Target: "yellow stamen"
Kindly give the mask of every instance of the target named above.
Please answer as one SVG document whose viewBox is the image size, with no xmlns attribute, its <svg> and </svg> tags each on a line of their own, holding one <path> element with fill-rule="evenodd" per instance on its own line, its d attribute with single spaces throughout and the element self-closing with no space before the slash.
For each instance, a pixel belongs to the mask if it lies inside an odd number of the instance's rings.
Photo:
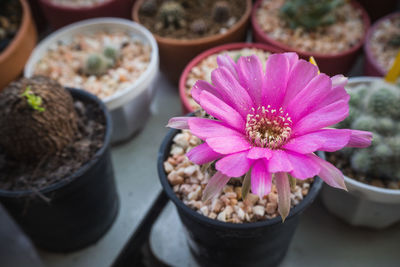
<svg viewBox="0 0 400 267">
<path fill-rule="evenodd" d="M 309 62 L 316 66 L 318 69 L 318 74 L 320 74 L 320 72 L 316 61 L 314 57 L 312 55 L 309 59 Z"/>
<path fill-rule="evenodd" d="M 400 75 L 400 51 L 399 51 L 394 62 L 392 66 L 385 77 L 386 82 L 393 83 L 395 83 Z"/>
</svg>

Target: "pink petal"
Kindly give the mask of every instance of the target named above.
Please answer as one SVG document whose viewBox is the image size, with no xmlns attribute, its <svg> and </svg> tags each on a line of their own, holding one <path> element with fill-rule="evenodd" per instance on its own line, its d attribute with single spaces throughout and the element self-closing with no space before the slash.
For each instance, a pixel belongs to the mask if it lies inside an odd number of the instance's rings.
<svg viewBox="0 0 400 267">
<path fill-rule="evenodd" d="M 373 138 L 373 134 L 371 132 L 356 130 L 345 130 L 350 131 L 351 135 L 350 134 L 350 139 L 347 145 L 349 147 L 364 148 L 370 146 Z"/>
<path fill-rule="evenodd" d="M 178 129 L 189 129 L 189 126 L 188 121 L 192 118 L 190 117 L 174 117 L 169 120 L 167 125 L 165 126 L 168 127 Z"/>
<path fill-rule="evenodd" d="M 299 121 L 298 120 L 311 112 L 315 105 L 322 101 L 329 92 L 331 88 L 331 81 L 329 77 L 324 74 L 320 74 L 312 79 L 303 90 L 300 91 L 288 104 L 286 110 L 289 114 L 293 122 Z"/>
<path fill-rule="evenodd" d="M 239 80 L 241 84 L 247 91 L 257 106 L 261 105 L 261 94 L 263 83 L 264 78 L 262 65 L 259 59 L 256 55 L 253 55 L 248 57 L 240 57 L 237 64 L 238 74 Z"/>
<path fill-rule="evenodd" d="M 291 139 L 288 143 L 283 146 L 283 148 L 299 153 L 304 154 L 308 154 L 317 151 L 317 150 L 333 152 L 341 149 L 347 145 L 349 141 L 350 137 L 350 132 L 348 132 L 336 129 L 322 129 L 317 131 L 310 133 Z"/>
<path fill-rule="evenodd" d="M 204 143 L 199 145 L 192 149 L 186 154 L 190 161 L 194 162 L 195 164 L 202 165 L 209 162 L 216 160 L 224 156 L 220 154 L 211 149 L 206 143 Z"/>
<path fill-rule="evenodd" d="M 275 180 L 278 196 L 278 210 L 282 218 L 282 221 L 285 221 L 286 218 L 289 214 L 291 206 L 291 198 L 290 200 L 291 193 L 289 181 L 288 177 L 286 173 L 281 172 L 275 174 Z"/>
<path fill-rule="evenodd" d="M 189 126 L 192 133 L 193 134 L 203 140 L 213 137 L 230 136 L 235 136 L 233 135 L 242 136 L 242 134 L 235 129 L 233 129 L 228 126 L 222 122 L 220 121 L 213 120 L 202 118 L 192 118 L 189 122 Z"/>
<path fill-rule="evenodd" d="M 328 162 L 322 159 L 315 155 L 311 154 L 310 157 L 315 163 L 319 165 L 321 169 L 319 173 L 319 177 L 323 180 L 329 185 L 336 188 L 347 190 L 346 186 L 344 182 L 344 178 L 342 172 L 339 170 L 334 166 Z"/>
<path fill-rule="evenodd" d="M 200 97 L 202 90 L 207 91 L 209 92 L 218 98 L 221 98 L 220 94 L 218 92 L 215 87 L 214 87 L 207 82 L 203 80 L 198 80 L 194 85 L 192 88 L 191 93 L 193 99 L 199 104 L 200 104 Z"/>
<path fill-rule="evenodd" d="M 332 87 L 343 87 L 347 84 L 348 80 L 349 79 L 341 74 L 337 74 L 339 75 L 336 75 L 331 78 L 332 82 Z"/>
<path fill-rule="evenodd" d="M 238 152 L 246 150 L 248 150 L 252 147 L 250 143 L 244 137 L 235 135 L 231 135 L 233 136 L 224 136 L 207 138 L 206 143 L 215 151 L 222 154 L 229 154 Z"/>
<path fill-rule="evenodd" d="M 317 110 L 338 101 L 345 101 L 347 104 L 350 99 L 350 95 L 349 95 L 344 88 L 344 87 L 336 87 L 332 88 L 328 94 L 323 100 L 316 104 L 312 110 L 313 111 Z"/>
<path fill-rule="evenodd" d="M 304 89 L 307 85 L 314 77 L 318 75 L 318 68 L 312 64 L 304 60 L 298 60 L 296 64 L 292 68 L 292 70 L 288 79 L 286 93 L 282 106 L 286 107 L 287 105 L 300 91 Z"/>
<path fill-rule="evenodd" d="M 299 57 L 298 57 L 297 53 L 293 52 L 288 52 L 284 53 L 284 54 L 288 60 L 290 68 L 290 71 L 292 71 L 294 67 L 297 63 L 299 61 Z"/>
<path fill-rule="evenodd" d="M 266 64 L 266 72 L 262 92 L 263 103 L 266 103 L 274 108 L 279 108 L 285 96 L 287 83 L 289 76 L 289 72 L 290 68 L 288 58 L 283 54 L 273 54 L 268 57 Z"/>
<path fill-rule="evenodd" d="M 222 55 L 219 55 L 217 58 L 217 63 L 219 67 L 223 67 L 227 68 L 236 79 L 238 79 L 238 75 L 236 70 L 237 66 L 234 60 L 226 53 Z"/>
<path fill-rule="evenodd" d="M 335 124 L 341 121 L 347 117 L 349 111 L 349 107 L 346 101 L 338 101 L 334 103 L 313 112 L 304 117 L 294 124 L 292 129 L 294 136 L 298 136 L 321 129 L 322 128 L 330 126 Z"/>
<path fill-rule="evenodd" d="M 245 127 L 245 122 L 240 114 L 233 108 L 224 102 L 220 99 L 210 93 L 206 91 L 202 91 L 200 98 L 200 104 L 203 109 L 209 114 L 214 117 L 224 122 L 234 128 L 240 131 L 243 131 Z"/>
<path fill-rule="evenodd" d="M 217 162 L 215 166 L 217 170 L 230 177 L 239 177 L 245 174 L 249 169 L 251 165 L 252 161 L 253 160 L 247 159 L 247 151 L 242 151 L 244 152 L 240 152 L 226 156 L 221 159 Z"/>
<path fill-rule="evenodd" d="M 317 164 L 310 158 L 310 154 L 308 155 L 299 154 L 294 152 L 288 151 L 286 153 L 288 158 L 290 162 L 293 167 L 293 170 L 289 173 L 294 177 L 302 180 L 314 177 L 316 175 L 320 172 L 320 168 L 318 164 Z"/>
<path fill-rule="evenodd" d="M 231 73 L 226 67 L 221 67 L 214 70 L 211 75 L 212 82 L 219 92 L 224 102 L 228 104 L 237 111 L 245 118 L 253 105 L 253 102 L 246 90 L 241 86 L 239 82 Z"/>
<path fill-rule="evenodd" d="M 286 152 L 282 150 L 272 150 L 272 156 L 270 160 L 268 162 L 268 170 L 270 173 L 283 172 L 288 172 L 293 170 L 293 169 L 292 165 L 287 156 Z"/>
<path fill-rule="evenodd" d="M 263 159 L 261 158 L 270 159 L 272 155 L 272 154 L 271 150 L 267 148 L 256 147 L 252 147 L 249 151 L 248 155 L 246 156 L 250 159 Z"/>
<path fill-rule="evenodd" d="M 202 199 L 204 202 L 215 197 L 222 191 L 223 187 L 227 184 L 230 179 L 230 177 L 225 175 L 220 172 L 216 172 L 209 180 L 203 192 Z"/>
<path fill-rule="evenodd" d="M 259 160 L 254 163 L 251 173 L 251 187 L 252 193 L 257 195 L 261 198 L 266 195 L 270 193 L 272 184 L 272 179 L 271 175 L 272 174 L 267 171 L 267 167 L 264 161 L 265 160 Z"/>
</svg>

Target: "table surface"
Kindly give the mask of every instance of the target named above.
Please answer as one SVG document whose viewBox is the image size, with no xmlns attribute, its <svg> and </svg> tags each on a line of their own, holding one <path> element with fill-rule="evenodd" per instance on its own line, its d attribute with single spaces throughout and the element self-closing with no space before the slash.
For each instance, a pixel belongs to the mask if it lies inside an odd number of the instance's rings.
<svg viewBox="0 0 400 267">
<path fill-rule="evenodd" d="M 161 188 L 158 179 L 156 164 L 158 149 L 168 129 L 164 127 L 170 117 L 182 114 L 177 87 L 172 85 L 160 74 L 154 84 L 156 91 L 155 99 L 151 108 L 152 114 L 144 128 L 135 138 L 124 144 L 112 148 L 112 157 L 115 170 L 116 181 L 121 203 L 118 216 L 112 227 L 99 242 L 89 247 L 74 253 L 60 254 L 38 251 L 45 266 L 54 267 L 101 267 L 110 266 L 115 260 L 150 208 Z M 318 200 L 303 216 L 288 253 L 280 267 L 299 266 L 384 266 L 400 266 L 400 224 L 383 231 L 376 231 L 351 227 L 327 213 Z M 174 266 L 196 266 L 188 251 L 174 207 L 170 203 L 164 210 L 153 228 L 150 237 L 150 247 L 160 260 Z M 361 71 L 362 59 L 359 59 L 350 76 L 358 75 Z"/>
</svg>

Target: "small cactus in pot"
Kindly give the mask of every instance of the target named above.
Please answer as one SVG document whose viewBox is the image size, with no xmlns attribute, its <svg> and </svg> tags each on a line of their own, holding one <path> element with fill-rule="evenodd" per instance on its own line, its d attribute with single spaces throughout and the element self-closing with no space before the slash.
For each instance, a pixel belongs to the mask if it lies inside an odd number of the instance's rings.
<svg viewBox="0 0 400 267">
<path fill-rule="evenodd" d="M 159 16 L 164 28 L 172 27 L 177 29 L 182 27 L 186 24 L 185 19 L 185 11 L 181 4 L 177 2 L 173 1 L 165 1 L 161 6 L 159 10 Z"/>
<path fill-rule="evenodd" d="M 363 84 L 350 89 L 350 114 L 357 110 L 357 116 L 350 116 L 338 125 L 345 128 L 347 124 L 354 129 L 371 131 L 375 134 L 372 142 L 372 146 L 363 150 L 346 152 L 343 156 L 348 158 L 353 170 L 368 177 L 374 177 L 383 180 L 389 180 L 400 181 L 400 144 L 400 134 L 398 120 L 400 117 L 400 111 L 398 105 L 400 101 L 400 89 L 394 85 L 379 81 L 375 81 L 367 90 Z"/>
<path fill-rule="evenodd" d="M 85 61 L 81 70 L 83 74 L 88 75 L 102 75 L 106 73 L 109 69 L 114 67 L 118 59 L 119 55 L 119 51 L 111 46 L 108 46 L 104 48 L 103 53 L 94 53 L 87 56 Z"/>
</svg>

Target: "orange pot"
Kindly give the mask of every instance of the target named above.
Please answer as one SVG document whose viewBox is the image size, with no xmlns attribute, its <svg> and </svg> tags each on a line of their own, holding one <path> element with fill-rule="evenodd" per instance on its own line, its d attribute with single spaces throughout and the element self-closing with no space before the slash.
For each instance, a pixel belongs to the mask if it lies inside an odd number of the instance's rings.
<svg viewBox="0 0 400 267">
<path fill-rule="evenodd" d="M 198 54 L 210 48 L 223 44 L 228 43 L 245 41 L 247 32 L 247 28 L 251 12 L 252 2 L 251 0 L 246 0 L 246 9 L 243 15 L 239 21 L 225 33 L 210 36 L 202 38 L 187 40 L 181 40 L 163 37 L 153 34 L 158 43 L 160 58 L 160 63 L 161 69 L 173 83 L 178 84 L 180 75 L 187 63 Z M 140 23 L 139 16 L 139 10 L 144 0 L 136 1 L 132 11 L 133 20 Z"/>
<path fill-rule="evenodd" d="M 37 34 L 36 29 L 34 24 L 29 6 L 26 0 L 19 0 L 22 6 L 22 19 L 20 27 L 15 37 L 6 48 L 0 55 L 0 90 L 1 90 L 12 81 L 18 77 L 21 73 L 23 69 L 25 64 L 29 57 L 31 52 L 35 46 L 37 39 Z"/>
</svg>

